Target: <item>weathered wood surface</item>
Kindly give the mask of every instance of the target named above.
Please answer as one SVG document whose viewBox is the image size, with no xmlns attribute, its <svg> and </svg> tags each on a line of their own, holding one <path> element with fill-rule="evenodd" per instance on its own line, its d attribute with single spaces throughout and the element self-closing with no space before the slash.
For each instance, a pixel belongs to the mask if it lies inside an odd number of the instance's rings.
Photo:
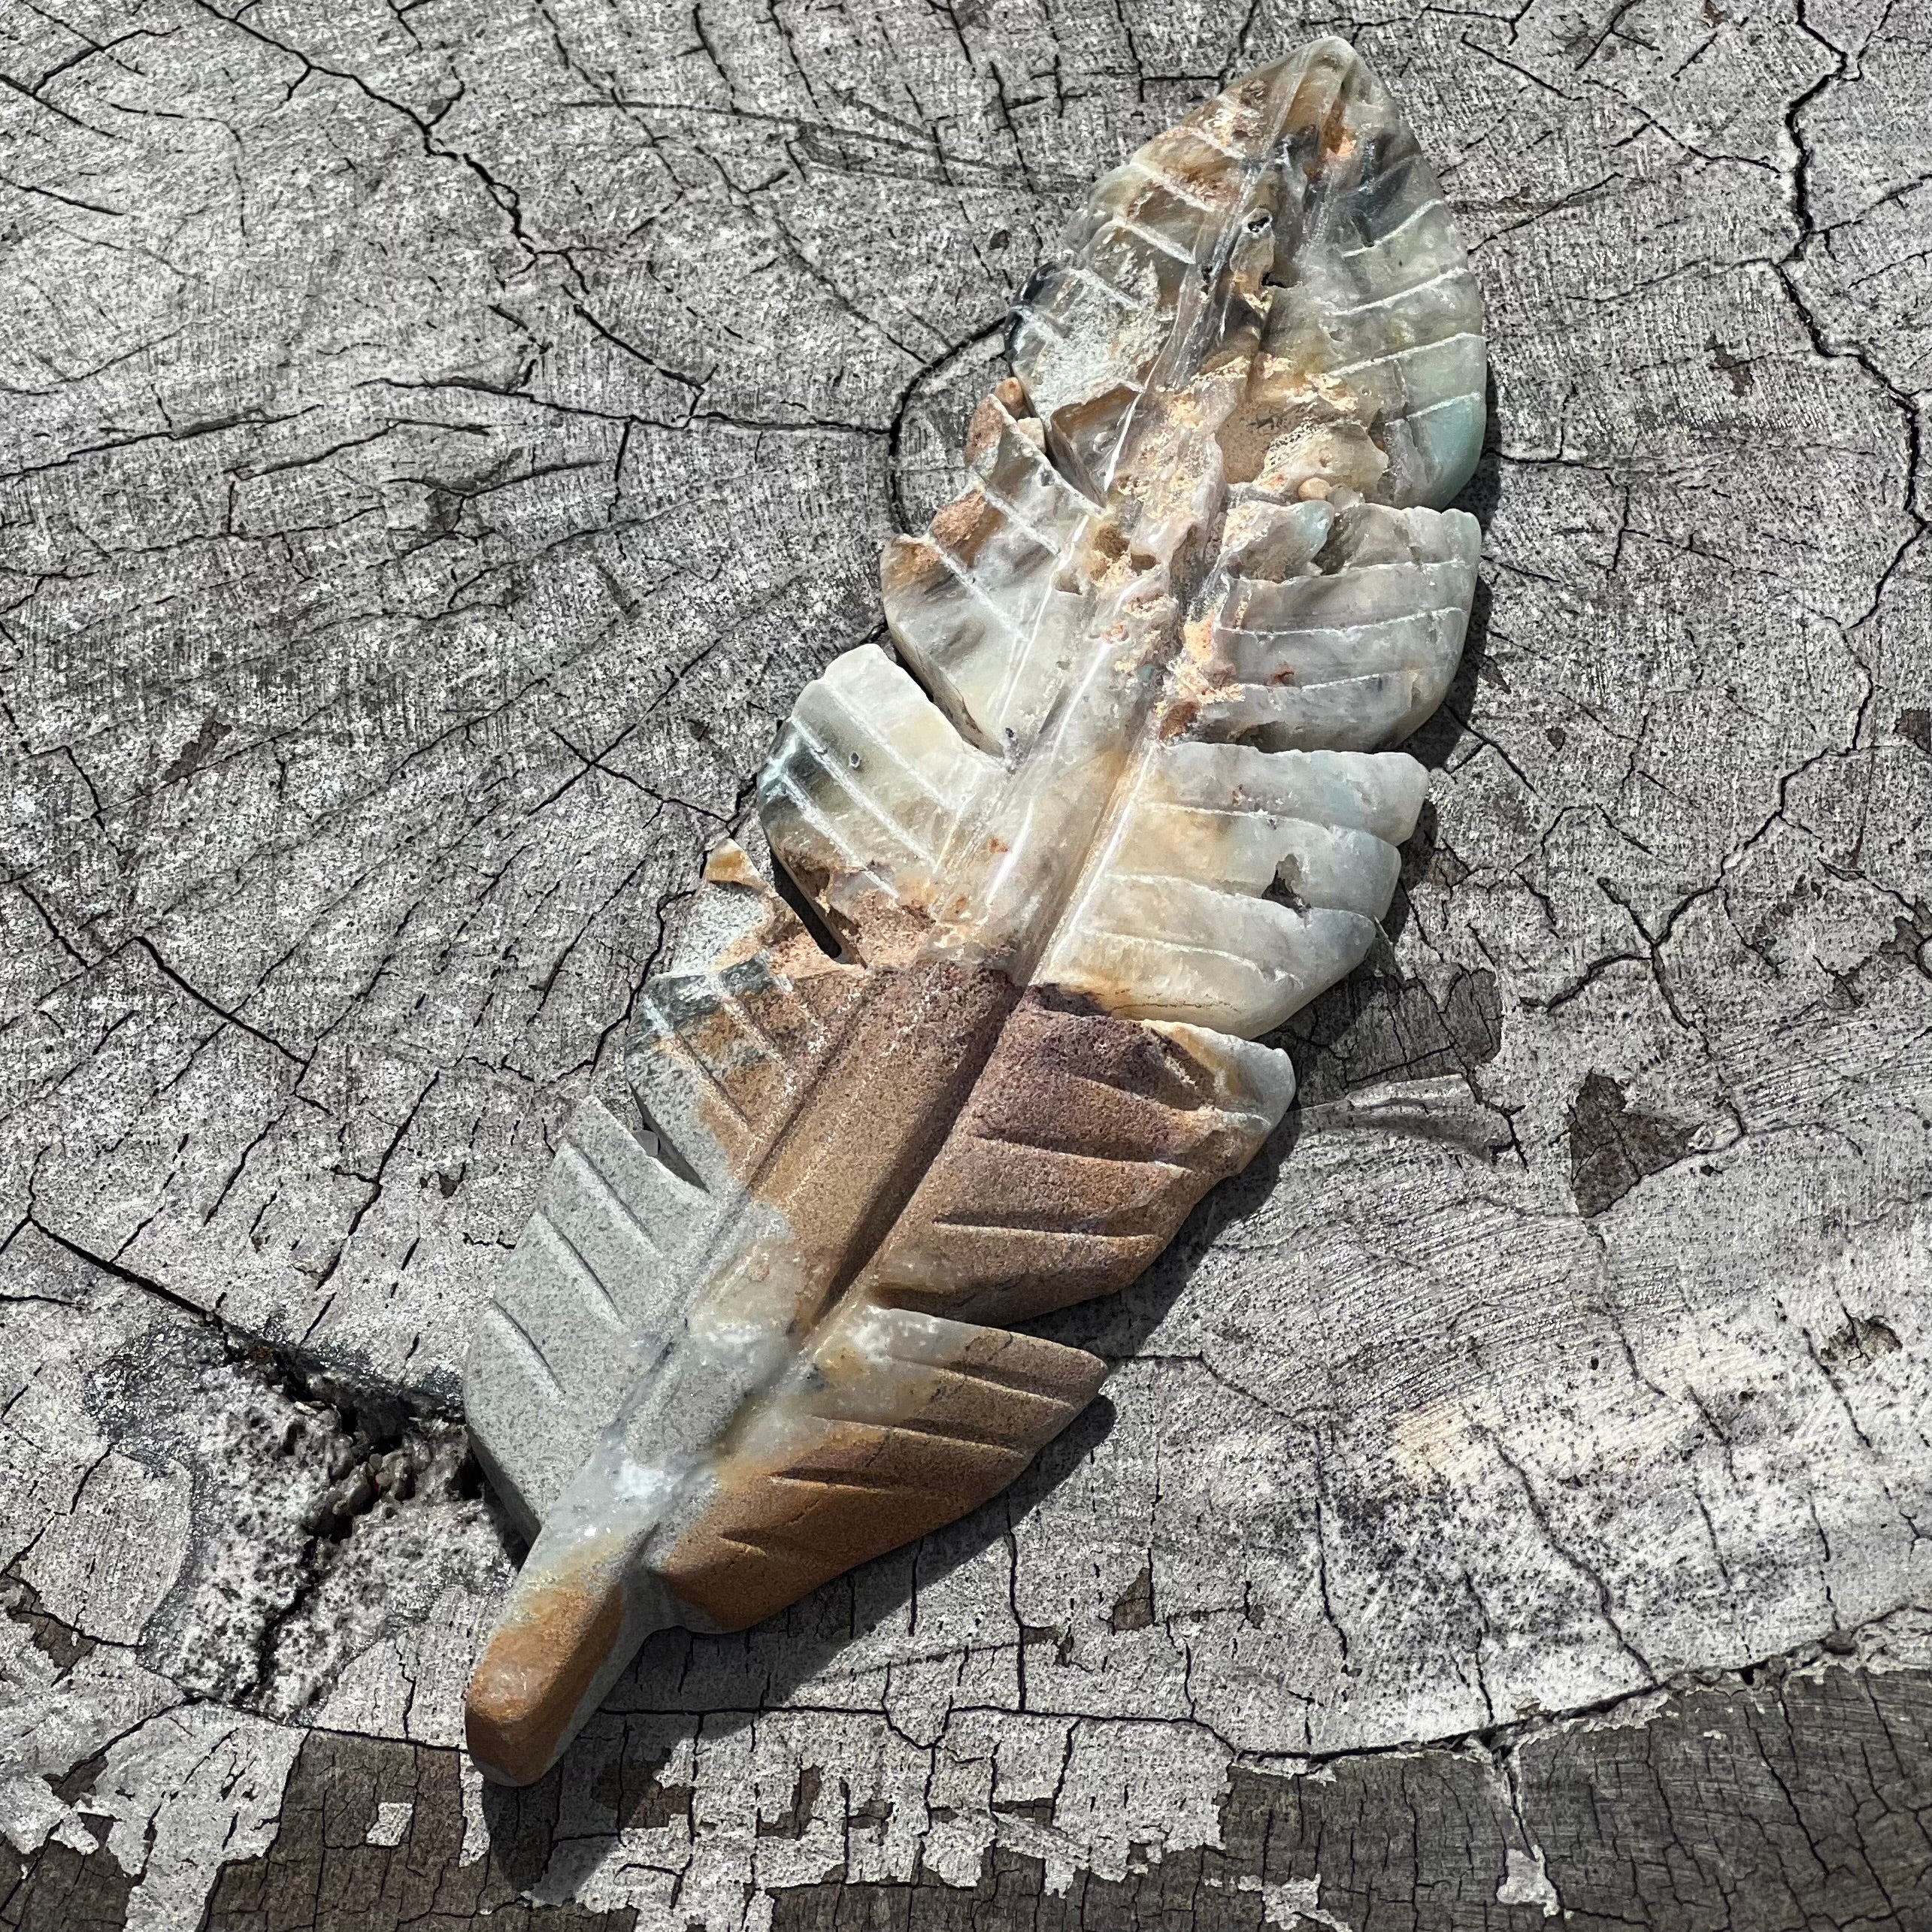
<svg viewBox="0 0 1932 1932">
<path fill-rule="evenodd" d="M 0 1555 L 5 1593 L 0 1924 L 41 1928 L 1154 1925 L 1924 1927 L 1932 1797 L 1927 1183 L 1932 1172 L 1932 601 L 1919 456 L 1927 290 L 1927 15 L 1901 0 L 1734 13 L 1713 0 L 1289 12 L 1270 5 L 438 0 L 319 7 L 23 0 L 0 15 Z M 877 625 L 876 549 L 947 492 L 964 410 L 996 365 L 1003 310 L 1060 214 L 1095 174 L 1229 73 L 1327 29 L 1346 31 L 1400 92 L 1466 224 L 1493 321 L 1494 444 L 1469 501 L 1488 524 L 1485 590 L 1463 678 L 1419 748 L 1438 771 L 1384 955 L 1290 1029 L 1305 1097 L 1273 1146 L 1123 1300 L 1049 1325 L 1120 1364 L 1104 1404 L 990 1509 L 737 1640 L 660 1639 L 559 1776 L 514 1802 L 481 1792 L 453 1750 L 462 1679 L 510 1561 L 456 1425 L 456 1373 L 481 1258 L 515 1236 L 570 1102 L 610 1068 L 662 929 L 804 679 Z"/>
</svg>

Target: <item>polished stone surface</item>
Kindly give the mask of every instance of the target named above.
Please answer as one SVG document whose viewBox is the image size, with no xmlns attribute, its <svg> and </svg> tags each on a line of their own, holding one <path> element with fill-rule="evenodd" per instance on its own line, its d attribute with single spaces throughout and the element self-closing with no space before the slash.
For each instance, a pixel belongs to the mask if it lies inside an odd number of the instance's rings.
<svg viewBox="0 0 1932 1932">
<path fill-rule="evenodd" d="M 723 943 L 644 988 L 628 1074 L 639 1131 L 586 1101 L 471 1349 L 465 1401 L 478 1448 L 536 1540 L 469 1692 L 469 1744 L 490 1776 L 522 1784 L 546 1770 L 653 1630 L 743 1628 L 849 1567 L 959 1518 L 1001 1488 L 1085 1406 L 1106 1373 L 1096 1356 L 961 1316 L 1013 1319 L 1121 1288 L 1155 1257 L 1206 1189 L 1252 1156 L 1293 1095 L 1286 1054 L 1254 1045 L 1347 974 L 1373 946 L 1428 780 L 1393 744 L 1431 716 L 1453 676 L 1474 589 L 1478 525 L 1446 504 L 1474 468 L 1483 420 L 1480 302 L 1436 180 L 1387 92 L 1344 42 L 1326 40 L 1234 83 L 1103 180 L 1016 310 L 1012 366 L 968 426 L 966 490 L 885 555 L 881 587 L 898 661 L 868 643 L 838 658 L 804 689 L 759 784 L 769 850 L 825 921 L 828 954 L 734 847 L 714 855 L 694 917 Z M 1082 1091 L 1053 1075 L 1077 1041 L 1103 1055 Z"/>
</svg>

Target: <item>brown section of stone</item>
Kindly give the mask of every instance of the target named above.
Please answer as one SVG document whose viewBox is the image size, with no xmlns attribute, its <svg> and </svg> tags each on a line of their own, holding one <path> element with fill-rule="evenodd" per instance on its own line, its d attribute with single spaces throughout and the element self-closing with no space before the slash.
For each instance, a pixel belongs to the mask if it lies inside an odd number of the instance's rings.
<svg viewBox="0 0 1932 1932">
<path fill-rule="evenodd" d="M 826 1058 L 765 1167 L 752 1180 L 753 1192 L 779 1209 L 813 1263 L 816 1301 L 796 1311 L 798 1330 L 807 1329 L 891 1226 L 964 1102 L 1019 993 L 998 971 L 940 961 L 873 974 L 865 1001 L 850 1013 L 837 1052 Z"/>
<path fill-rule="evenodd" d="M 827 949 L 772 883 L 762 875 L 737 842 L 727 840 L 708 853 L 703 876 L 705 887 L 753 895 L 762 916 L 740 938 L 709 960 L 709 969 L 716 972 L 761 958 L 769 972 L 791 981 L 795 992 L 820 1013 L 849 997 L 846 989 L 858 977 L 854 969 Z"/>
<path fill-rule="evenodd" d="M 755 1192 L 783 1211 L 813 1263 L 807 1274 L 818 1305 L 796 1311 L 801 1332 L 816 1321 L 852 1264 L 891 1230 L 857 1278 L 851 1310 L 869 1303 L 1008 1322 L 1123 1286 L 1158 1253 L 1204 1192 L 1249 1158 L 1262 1137 L 1219 1090 L 1217 1074 L 1152 1025 L 1107 1016 L 1078 997 L 1036 989 L 1009 1011 L 1013 989 L 1000 975 L 940 963 L 878 974 Z M 845 1341 L 843 1316 L 816 1337 L 813 1396 L 770 1397 L 745 1419 L 760 1428 L 722 1461 L 714 1502 L 657 1567 L 679 1597 L 727 1630 L 759 1622 L 840 1572 L 955 1519 L 1002 1488 L 1098 1390 L 1104 1366 L 1086 1352 L 986 1328 L 971 1331 L 945 1363 L 889 1361 Z M 774 1437 L 779 1401 L 794 1404 Z"/>
<path fill-rule="evenodd" d="M 1016 378 L 1009 376 L 1000 380 L 975 408 L 968 423 L 964 444 L 964 460 L 969 468 L 995 449 L 1007 423 L 1031 412 L 1023 385 Z"/>
<path fill-rule="evenodd" d="M 1205 140 L 1192 132 L 1211 123 L 1219 110 L 1219 98 L 1204 103 L 1183 117 L 1178 127 L 1154 137 L 1143 151 L 1160 170 L 1161 186 L 1185 195 L 1189 203 L 1213 215 L 1224 216 L 1236 203 L 1244 185 L 1240 169 L 1228 166 L 1229 158 L 1219 143 L 1227 139 L 1224 134 Z"/>
<path fill-rule="evenodd" d="M 621 1585 L 600 1588 L 556 1586 L 540 1594 L 521 1616 L 498 1625 L 473 1674 L 465 1697 L 465 1737 L 471 1755 L 487 1777 L 510 1785 L 527 1785 L 550 1767 L 595 1676 L 622 1634 L 623 1599 Z"/>
<path fill-rule="evenodd" d="M 976 489 L 971 489 L 934 516 L 931 527 L 931 540 L 936 547 L 951 555 L 957 563 L 969 568 L 989 535 L 1007 519 L 1005 513 Z"/>
<path fill-rule="evenodd" d="M 849 875 L 827 891 L 825 918 L 846 949 L 871 967 L 907 965 L 915 959 L 931 934 L 931 921 L 925 907 L 905 902 L 886 891 L 869 889 L 860 875 Z"/>
<path fill-rule="evenodd" d="M 843 855 L 798 819 L 767 810 L 766 828 L 774 852 L 797 889 L 822 922 L 828 938 L 844 960 L 871 968 L 902 967 L 916 960 L 931 934 L 932 922 L 928 907 L 918 901 L 913 885 L 892 890 L 871 871 L 852 870 Z M 849 972 L 850 965 L 839 965 L 834 971 Z"/>
<path fill-rule="evenodd" d="M 868 989 L 862 974 L 847 968 L 798 981 L 775 979 L 734 989 L 730 1001 L 707 1004 L 678 1017 L 678 1056 L 696 1061 L 699 1070 L 698 1096 L 706 1125 L 737 1167 L 750 1172 L 791 1118 L 824 1058 L 837 1051 L 840 1018 L 864 997 Z"/>
<path fill-rule="evenodd" d="M 1095 1355 L 1036 1338 L 977 1328 L 946 1362 L 883 1369 L 862 1361 L 828 1361 L 822 1392 L 797 1415 L 778 1454 L 727 1459 L 713 1504 L 660 1564 L 660 1573 L 679 1596 L 726 1630 L 741 1629 L 771 1616 L 840 1573 L 959 1518 L 1005 1487 L 1096 1393 L 1107 1368 Z M 900 1414 L 891 1420 L 840 1413 L 849 1407 L 871 1407 L 875 1383 L 890 1373 L 904 1396 Z"/>
<path fill-rule="evenodd" d="M 889 609 L 897 598 L 916 599 L 941 587 L 949 579 L 932 547 L 922 537 L 897 535 L 886 545 L 880 558 L 880 580 L 882 592 Z"/>
<path fill-rule="evenodd" d="M 1016 1009 L 956 1126 L 862 1279 L 874 1298 L 964 1319 L 1012 1322 L 1122 1288 L 1164 1248 L 1192 1207 L 1218 1179 L 1245 1165 L 1261 1143 L 1249 1123 L 1217 1105 L 1213 1075 L 1175 1041 L 1144 1022 L 1106 1016 L 1077 997 L 1037 989 Z"/>
</svg>

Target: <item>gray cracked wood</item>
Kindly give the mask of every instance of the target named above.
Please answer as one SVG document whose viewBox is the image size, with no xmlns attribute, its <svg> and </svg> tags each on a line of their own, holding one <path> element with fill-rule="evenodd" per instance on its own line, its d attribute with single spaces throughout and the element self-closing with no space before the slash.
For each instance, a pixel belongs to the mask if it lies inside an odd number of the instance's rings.
<svg viewBox="0 0 1932 1932">
<path fill-rule="evenodd" d="M 0 20 L 0 1527 L 5 1637 L 0 1923 L 1006 1924 L 1070 1910 L 1123 1923 L 1911 1924 L 1923 1906 L 1931 621 L 1920 462 L 1927 276 L 1924 10 L 1873 3 L 1745 12 L 1691 0 L 1292 16 L 1272 5 L 19 6 Z M 477 1631 L 509 1572 L 501 1528 L 460 1456 L 456 1365 L 474 1306 L 473 1256 L 514 1238 L 571 1103 L 610 1070 L 667 909 L 748 784 L 800 684 L 877 625 L 877 549 L 948 495 L 970 400 L 997 362 L 1000 321 L 1058 217 L 1104 167 L 1225 75 L 1322 30 L 1354 38 L 1399 92 L 1469 236 L 1492 326 L 1493 444 L 1467 506 L 1485 522 L 1485 589 L 1464 675 L 1419 749 L 1437 768 L 1386 950 L 1289 1029 L 1304 1103 L 1119 1307 L 1055 1319 L 1118 1364 L 1111 1410 L 1004 1503 L 728 1640 L 662 1640 L 531 1808 L 492 1812 L 450 1748 Z M 315 1781 L 368 1751 L 322 1828 Z"/>
</svg>

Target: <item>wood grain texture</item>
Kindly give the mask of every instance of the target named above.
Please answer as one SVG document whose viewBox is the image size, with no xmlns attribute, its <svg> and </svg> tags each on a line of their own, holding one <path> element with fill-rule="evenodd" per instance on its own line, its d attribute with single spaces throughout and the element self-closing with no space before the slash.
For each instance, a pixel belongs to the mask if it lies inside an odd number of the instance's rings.
<svg viewBox="0 0 1932 1932">
<path fill-rule="evenodd" d="M 1931 700 L 1921 399 L 1927 384 L 1924 10 L 1864 0 L 1749 14 L 1699 0 L 1319 17 L 1263 5 L 50 4 L 6 17 L 0 62 L 0 1528 L 8 1610 L 1 1912 L 22 1926 L 381 1924 L 362 1894 L 444 1873 L 398 1918 L 531 1925 L 1912 1924 L 1925 1543 Z M 1304 1104 L 1117 1304 L 1049 1319 L 1118 1364 L 1104 1411 L 1001 1502 L 829 1588 L 768 1631 L 662 1640 L 555 1779 L 504 1809 L 467 1785 L 452 1748 L 465 1671 L 507 1570 L 501 1528 L 465 1467 L 453 1409 L 474 1254 L 514 1238 L 559 1122 L 611 1067 L 665 909 L 695 881 L 798 688 L 874 634 L 874 558 L 955 485 L 1007 306 L 1065 209 L 1103 167 L 1219 81 L 1325 29 L 1355 38 L 1399 94 L 1470 241 L 1491 323 L 1493 443 L 1467 504 L 1487 526 L 1478 618 L 1443 716 L 1394 938 L 1289 1031 Z"/>
</svg>

